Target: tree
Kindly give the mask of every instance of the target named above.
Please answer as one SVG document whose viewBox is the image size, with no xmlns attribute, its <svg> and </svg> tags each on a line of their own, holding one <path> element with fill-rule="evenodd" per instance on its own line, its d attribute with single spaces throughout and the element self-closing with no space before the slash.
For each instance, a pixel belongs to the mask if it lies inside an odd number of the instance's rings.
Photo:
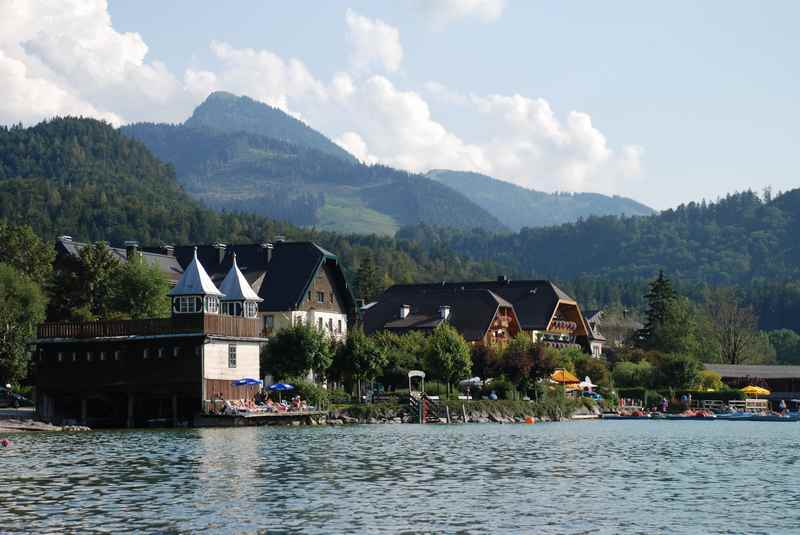
<svg viewBox="0 0 800 535">
<path fill-rule="evenodd" d="M 18 382 L 26 376 L 29 363 L 28 344 L 35 333 L 36 324 L 43 320 L 47 300 L 40 288 L 31 278 L 6 264 L 0 264 L 0 335 L 0 380 L 2 384 Z"/>
<path fill-rule="evenodd" d="M 672 287 L 671 281 L 664 276 L 663 270 L 660 270 L 657 279 L 650 283 L 648 292 L 645 297 L 646 297 L 648 307 L 644 327 L 636 334 L 636 341 L 638 346 L 646 348 L 653 347 L 654 343 L 653 336 L 655 331 L 661 326 L 665 319 L 670 302 L 677 296 Z"/>
<path fill-rule="evenodd" d="M 114 282 L 115 288 L 112 293 L 114 297 L 113 307 L 116 315 L 133 319 L 168 317 L 170 313 L 169 285 L 158 267 L 145 262 L 140 258 L 135 258 L 130 260 L 122 266 L 117 277 Z"/>
<path fill-rule="evenodd" d="M 356 277 L 356 285 L 358 296 L 366 302 L 371 302 L 375 300 L 383 289 L 380 275 L 379 274 L 372 254 L 371 253 L 364 256 L 360 263 Z"/>
<path fill-rule="evenodd" d="M 424 360 L 427 368 L 432 377 L 445 381 L 448 385 L 449 392 L 451 384 L 470 375 L 471 369 L 470 347 L 457 330 L 447 323 L 442 323 L 430 334 Z"/>
<path fill-rule="evenodd" d="M 306 325 L 296 325 L 281 330 L 265 345 L 261 355 L 262 369 L 277 379 L 282 379 L 305 376 L 312 370 L 317 373 L 324 373 L 332 363 L 332 347 L 330 342 L 323 333 L 313 327 Z"/>
<path fill-rule="evenodd" d="M 39 238 L 30 226 L 18 226 L 6 224 L 0 221 L 0 263 L 8 264 L 27 276 L 40 287 L 44 288 L 50 280 L 55 252 L 53 247 Z"/>
<path fill-rule="evenodd" d="M 649 339 L 647 347 L 652 350 L 667 353 L 687 353 L 694 354 L 698 351 L 697 322 L 698 313 L 686 297 L 676 296 L 665 302 L 660 320 L 650 329 Z"/>
<path fill-rule="evenodd" d="M 575 371 L 576 376 L 582 380 L 587 376 L 596 384 L 602 388 L 608 388 L 610 385 L 610 374 L 607 366 L 603 361 L 586 354 L 582 354 L 574 359 Z"/>
<path fill-rule="evenodd" d="M 649 388 L 654 385 L 655 377 L 655 370 L 652 364 L 647 360 L 643 360 L 639 362 L 624 361 L 616 364 L 613 370 L 613 376 L 614 384 L 618 387 L 642 387 Z"/>
<path fill-rule="evenodd" d="M 532 341 L 527 337 L 520 333 L 513 339 L 508 344 L 501 356 L 500 363 L 500 369 L 515 386 L 519 389 L 525 389 L 536 359 L 536 348 Z"/>
<path fill-rule="evenodd" d="M 752 307 L 742 305 L 738 300 L 735 290 L 731 288 L 708 289 L 705 293 L 705 308 L 710 321 L 710 333 L 719 347 L 720 361 L 729 364 L 742 364 L 746 362 L 758 362 L 763 361 L 765 356 L 759 353 L 765 350 L 763 342 L 757 329 L 757 318 Z"/>
<path fill-rule="evenodd" d="M 401 335 L 387 331 L 381 331 L 372 335 L 371 337 L 377 348 L 385 357 L 385 363 L 379 380 L 388 388 L 407 385 L 408 370 L 420 369 L 427 341 L 424 334 L 419 331 L 410 331 Z"/>
<path fill-rule="evenodd" d="M 346 341 L 339 349 L 338 359 L 351 373 L 358 385 L 358 397 L 361 398 L 361 381 L 370 381 L 380 374 L 387 362 L 386 356 L 381 347 L 365 334 L 361 328 L 355 328 L 350 331 Z"/>
<path fill-rule="evenodd" d="M 699 376 L 702 366 L 694 357 L 683 354 L 668 354 L 663 356 L 657 366 L 656 373 L 656 384 L 663 387 L 677 389 L 682 389 L 694 387 L 699 381 Z"/>
<path fill-rule="evenodd" d="M 85 246 L 80 252 L 79 260 L 71 263 L 56 271 L 54 275 L 53 294 L 49 316 L 54 320 L 87 320 L 106 319 L 118 317 L 114 309 L 114 305 L 122 264 L 103 241 Z"/>
<path fill-rule="evenodd" d="M 795 331 L 788 329 L 781 329 L 769 332 L 768 336 L 771 344 L 775 350 L 778 363 L 783 364 L 796 364 L 800 363 L 800 335 Z"/>
</svg>

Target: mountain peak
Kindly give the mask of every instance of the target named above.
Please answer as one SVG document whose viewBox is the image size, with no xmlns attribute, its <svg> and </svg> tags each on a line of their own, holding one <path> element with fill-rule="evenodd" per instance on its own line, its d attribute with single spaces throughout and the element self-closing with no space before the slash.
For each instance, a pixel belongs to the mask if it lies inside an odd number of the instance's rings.
<svg viewBox="0 0 800 535">
<path fill-rule="evenodd" d="M 357 161 L 351 154 L 314 129 L 279 109 L 245 96 L 240 96 L 224 91 L 214 91 L 194 111 L 192 115 L 184 124 L 189 127 L 212 129 L 216 131 L 229 133 L 242 132 L 259 135 L 291 143 L 300 146 L 315 149 L 352 163 Z"/>
</svg>

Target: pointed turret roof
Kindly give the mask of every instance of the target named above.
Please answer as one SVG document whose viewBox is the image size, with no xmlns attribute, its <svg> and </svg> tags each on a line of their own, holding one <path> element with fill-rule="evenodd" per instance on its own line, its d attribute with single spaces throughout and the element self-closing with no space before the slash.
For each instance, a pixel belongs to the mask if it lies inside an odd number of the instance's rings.
<svg viewBox="0 0 800 535">
<path fill-rule="evenodd" d="M 236 255 L 234 252 L 232 265 L 226 276 L 221 284 L 220 289 L 225 296 L 224 300 L 229 301 L 250 301 L 259 302 L 264 301 L 253 290 L 240 270 L 237 263 Z"/>
<path fill-rule="evenodd" d="M 195 246 L 194 251 L 194 256 L 191 262 L 184 271 L 180 279 L 174 288 L 169 293 L 170 296 L 186 295 L 210 295 L 223 297 L 224 295 L 214 284 L 197 257 L 197 249 Z"/>
</svg>

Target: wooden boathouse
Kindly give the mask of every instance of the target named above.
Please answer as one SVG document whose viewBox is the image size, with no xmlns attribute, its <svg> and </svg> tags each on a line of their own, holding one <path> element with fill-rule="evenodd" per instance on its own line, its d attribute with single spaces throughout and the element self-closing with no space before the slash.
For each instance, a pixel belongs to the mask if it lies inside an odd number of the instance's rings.
<svg viewBox="0 0 800 535">
<path fill-rule="evenodd" d="M 245 280 L 234 260 L 230 277 L 223 282 L 227 294 L 217 289 L 195 255 L 172 291 L 172 314 L 170 318 L 42 324 L 38 327 L 34 357 L 37 413 L 41 420 L 56 423 L 79 422 L 87 425 L 107 427 L 186 424 L 201 414 L 208 401 L 215 398 L 234 399 L 252 398 L 259 385 L 233 386 L 233 380 L 260 377 L 260 347 L 263 342 L 261 321 L 256 314 L 258 297 L 248 288 L 237 287 Z"/>
</svg>

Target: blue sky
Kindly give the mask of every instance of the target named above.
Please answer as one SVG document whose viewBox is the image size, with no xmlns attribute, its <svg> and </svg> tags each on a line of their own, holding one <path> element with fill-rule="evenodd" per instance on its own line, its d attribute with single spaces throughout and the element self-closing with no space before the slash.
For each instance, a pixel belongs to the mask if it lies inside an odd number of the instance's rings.
<svg viewBox="0 0 800 535">
<path fill-rule="evenodd" d="M 59 26 L 44 27 L 29 6 L 6 14 L 15 25 L 0 46 L 0 81 L 22 93 L 14 106 L 0 104 L 0 120 L 32 122 L 50 113 L 76 112 L 104 117 L 114 122 L 141 120 L 183 120 L 210 90 L 225 89 L 276 105 L 304 120 L 367 161 L 380 161 L 420 172 L 433 167 L 474 169 L 536 189 L 597 191 L 630 196 L 659 209 L 748 188 L 782 190 L 797 187 L 798 152 L 797 69 L 799 4 L 785 0 L 766 3 L 727 1 L 653 3 L 636 1 L 601 2 L 485 0 L 410 0 L 403 2 L 310 2 L 110 1 L 92 0 L 91 8 L 66 1 Z M 33 87 L 52 98 L 50 106 L 24 100 Z M 10 67 L 3 70 L 3 58 L 26 66 L 24 77 Z M 44 33 L 58 33 L 58 39 L 43 39 Z"/>
</svg>

